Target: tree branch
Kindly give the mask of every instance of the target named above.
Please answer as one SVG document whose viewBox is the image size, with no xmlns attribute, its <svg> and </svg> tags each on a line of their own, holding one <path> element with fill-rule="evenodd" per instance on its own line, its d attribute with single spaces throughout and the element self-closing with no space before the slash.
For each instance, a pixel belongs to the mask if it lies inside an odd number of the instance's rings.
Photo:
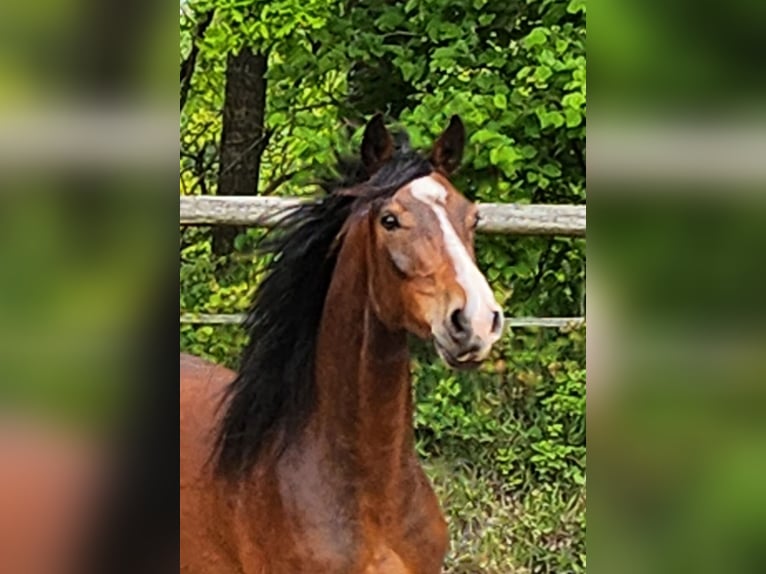
<svg viewBox="0 0 766 574">
<path fill-rule="evenodd" d="M 284 173 L 270 181 L 267 187 L 259 194 L 265 196 L 270 195 L 280 186 L 285 183 L 292 179 L 297 174 L 308 169 L 307 166 L 303 168 L 295 169 Z"/>
<path fill-rule="evenodd" d="M 198 22 L 192 39 L 190 52 L 181 64 L 180 73 L 180 109 L 183 109 L 187 100 L 193 74 L 199 50 L 198 41 L 202 39 L 212 21 L 214 14 L 214 8 L 202 14 Z"/>
</svg>

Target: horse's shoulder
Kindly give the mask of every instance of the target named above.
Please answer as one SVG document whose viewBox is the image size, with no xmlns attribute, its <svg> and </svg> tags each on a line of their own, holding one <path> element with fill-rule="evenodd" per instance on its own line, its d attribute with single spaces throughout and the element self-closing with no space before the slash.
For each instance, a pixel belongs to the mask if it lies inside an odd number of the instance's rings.
<svg viewBox="0 0 766 574">
<path fill-rule="evenodd" d="M 202 378 L 210 380 L 225 379 L 232 380 L 235 374 L 232 370 L 199 357 L 186 353 L 180 353 L 180 376 L 182 384 L 185 380 Z"/>
</svg>

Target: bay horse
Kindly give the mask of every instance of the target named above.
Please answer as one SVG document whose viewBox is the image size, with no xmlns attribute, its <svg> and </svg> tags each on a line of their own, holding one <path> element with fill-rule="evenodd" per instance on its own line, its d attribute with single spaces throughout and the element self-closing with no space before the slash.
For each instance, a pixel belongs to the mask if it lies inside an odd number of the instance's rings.
<svg viewBox="0 0 766 574">
<path fill-rule="evenodd" d="M 455 189 L 448 178 L 461 161 L 466 133 L 460 118 L 455 115 L 426 156 L 411 149 L 405 135 L 395 141 L 378 114 L 365 127 L 360 158 L 335 182 L 327 182 L 323 198 L 301 205 L 284 217 L 269 245 L 273 256 L 245 323 L 250 335 L 237 373 L 184 354 L 180 362 L 180 414 L 181 572 L 204 574 L 435 574 L 441 571 L 448 544 L 447 523 L 415 453 L 408 334 L 433 341 L 439 356 L 453 368 L 474 368 L 485 358 L 503 330 L 502 312 L 475 261 L 473 239 L 478 218 L 476 206 Z"/>
</svg>

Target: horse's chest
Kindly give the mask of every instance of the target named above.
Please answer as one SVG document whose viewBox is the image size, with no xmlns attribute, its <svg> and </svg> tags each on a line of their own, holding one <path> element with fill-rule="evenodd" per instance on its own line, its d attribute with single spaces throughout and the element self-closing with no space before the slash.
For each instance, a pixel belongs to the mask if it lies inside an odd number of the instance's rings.
<svg viewBox="0 0 766 574">
<path fill-rule="evenodd" d="M 433 574 L 441 572 L 446 545 L 446 531 L 441 515 L 430 516 L 423 508 L 416 508 L 411 514 L 398 516 L 383 527 L 378 521 L 368 517 L 347 521 L 334 521 L 330 527 L 315 529 L 304 538 L 306 550 L 311 562 L 323 565 L 317 571 L 340 574 Z"/>
<path fill-rule="evenodd" d="M 285 473 L 280 484 L 281 505 L 285 520 L 291 531 L 295 550 L 304 558 L 298 561 L 308 566 L 300 572 L 321 572 L 329 574 L 432 574 L 440 572 L 446 548 L 446 526 L 434 495 L 421 472 L 416 468 L 405 473 L 408 480 L 403 482 L 400 488 L 389 488 L 385 496 L 369 491 L 365 492 L 356 484 L 316 472 Z"/>
<path fill-rule="evenodd" d="M 327 552 L 334 546 L 332 544 L 305 548 L 308 558 L 306 572 L 322 572 L 328 574 L 421 574 L 422 570 L 415 565 L 406 563 L 402 556 L 386 542 L 379 542 L 367 541 L 353 549 L 347 548 L 347 554 L 340 554 L 334 551 Z"/>
<path fill-rule="evenodd" d="M 375 551 L 371 560 L 363 571 L 363 574 L 415 574 L 411 569 L 406 566 L 399 555 L 394 550 L 387 546 L 380 546 Z"/>
</svg>

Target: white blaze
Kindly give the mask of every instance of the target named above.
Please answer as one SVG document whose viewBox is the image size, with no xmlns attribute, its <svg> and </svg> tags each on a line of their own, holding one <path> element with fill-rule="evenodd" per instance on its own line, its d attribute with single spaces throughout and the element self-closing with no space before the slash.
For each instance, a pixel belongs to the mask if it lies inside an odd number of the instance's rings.
<svg viewBox="0 0 766 574">
<path fill-rule="evenodd" d="M 480 272 L 454 228 L 447 215 L 446 208 L 447 190 L 437 181 L 430 176 L 425 176 L 412 181 L 410 185 L 410 190 L 413 197 L 426 204 L 434 211 L 442 231 L 447 252 L 452 260 L 458 282 L 464 290 L 466 301 L 463 311 L 465 316 L 477 333 L 488 334 L 492 331 L 493 314 L 497 307 L 493 294 L 485 278 Z"/>
</svg>

